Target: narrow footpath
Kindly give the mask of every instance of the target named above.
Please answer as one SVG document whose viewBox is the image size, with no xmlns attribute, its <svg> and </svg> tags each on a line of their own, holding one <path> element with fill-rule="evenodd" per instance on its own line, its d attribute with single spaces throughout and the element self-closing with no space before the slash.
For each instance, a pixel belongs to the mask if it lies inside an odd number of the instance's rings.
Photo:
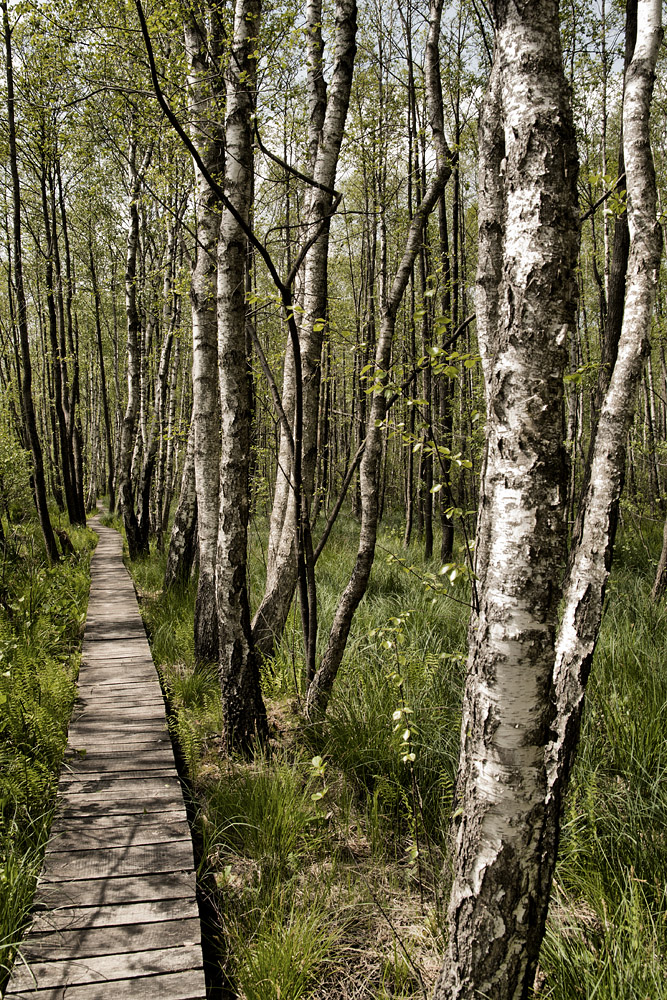
<svg viewBox="0 0 667 1000">
<path fill-rule="evenodd" d="M 69 730 L 68 749 L 59 784 L 59 801 L 35 901 L 33 925 L 22 945 L 4 1000 L 206 1000 L 200 925 L 195 897 L 192 843 L 166 722 L 164 703 L 131 580 L 123 564 L 121 539 L 117 532 L 101 525 L 97 517 L 88 522 L 101 537 L 92 559 L 90 600 L 84 636 L 78 693 Z"/>
</svg>

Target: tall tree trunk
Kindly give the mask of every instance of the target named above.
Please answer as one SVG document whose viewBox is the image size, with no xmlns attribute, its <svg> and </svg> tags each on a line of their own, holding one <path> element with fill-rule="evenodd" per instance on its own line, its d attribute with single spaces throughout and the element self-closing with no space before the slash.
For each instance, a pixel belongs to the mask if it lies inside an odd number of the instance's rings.
<svg viewBox="0 0 667 1000">
<path fill-rule="evenodd" d="M 111 420 L 109 410 L 105 365 L 101 326 L 101 302 L 93 251 L 91 242 L 89 259 L 91 279 L 94 300 L 96 337 L 100 375 L 101 390 L 104 419 L 105 442 L 107 463 L 107 479 L 106 488 L 109 499 L 109 511 L 112 515 L 115 511 L 114 461 Z"/>
<path fill-rule="evenodd" d="M 335 57 L 328 98 L 323 76 L 322 0 L 311 0 L 308 6 L 309 84 L 309 142 L 312 176 L 317 185 L 310 188 L 303 226 L 304 239 L 308 238 L 331 210 L 339 155 L 349 103 L 356 46 L 356 0 L 336 0 Z M 302 371 L 296 375 L 290 349 L 286 354 L 282 398 L 283 408 L 290 422 L 295 419 L 295 377 L 301 377 L 303 389 L 303 426 L 302 487 L 304 502 L 303 522 L 311 510 L 317 448 L 321 357 L 326 315 L 329 229 L 328 223 L 308 253 L 304 264 L 299 333 L 301 341 Z M 253 622 L 253 634 L 259 656 L 270 656 L 283 631 L 297 580 L 297 514 L 294 491 L 289 481 L 292 474 L 290 448 L 285 431 L 281 426 L 280 451 L 270 530 L 265 592 Z M 314 654 L 314 621 L 303 629 L 309 635 L 310 655 Z M 310 615 L 316 612 L 311 598 Z"/>
<path fill-rule="evenodd" d="M 565 501 L 559 497 L 557 473 L 542 501 L 520 508 L 523 484 L 545 474 L 554 461 L 532 462 L 533 441 L 543 442 L 547 433 L 536 424 L 538 394 L 531 396 L 531 408 L 502 423 L 497 389 L 512 388 L 507 376 L 498 379 L 499 352 L 492 364 L 483 346 L 491 418 L 482 512 L 478 533 L 479 614 L 471 630 L 471 652 L 463 718 L 457 817 L 457 859 L 450 906 L 450 948 L 435 997 L 526 997 L 532 985 L 556 860 L 564 793 L 577 749 L 585 689 L 599 628 L 612 551 L 628 431 L 643 367 L 660 258 L 661 235 L 656 220 L 656 193 L 648 127 L 650 100 L 661 33 L 659 0 L 640 0 L 636 49 L 626 77 L 623 117 L 631 245 L 623 324 L 618 353 L 600 416 L 578 538 L 571 553 L 558 635 L 553 645 L 559 590 L 552 585 L 557 551 L 542 565 L 542 555 L 553 533 L 545 522 L 560 519 Z M 487 101 L 482 143 L 480 238 L 488 225 L 487 247 L 480 245 L 480 274 L 490 260 L 487 300 L 479 282 L 478 321 L 486 322 L 485 305 L 507 317 L 507 302 L 518 321 L 540 319 L 539 310 L 529 310 L 526 295 L 507 297 L 507 247 L 518 246 L 511 238 L 512 202 L 522 207 L 522 275 L 530 278 L 530 295 L 539 294 L 538 273 L 553 280 L 540 297 L 551 313 L 540 329 L 550 328 L 551 349 L 534 354 L 541 373 L 550 374 L 546 361 L 566 338 L 567 277 L 573 287 L 574 255 L 566 223 L 574 200 L 574 167 L 558 179 L 561 163 L 568 167 L 568 137 L 557 159 L 558 135 L 541 144 L 528 116 L 531 138 L 529 146 L 511 112 L 518 107 L 525 113 L 528 93 L 536 123 L 565 121 L 555 99 L 550 110 L 543 99 L 546 55 L 552 51 L 554 90 L 563 107 L 566 88 L 560 73 L 557 6 L 544 3 L 518 13 L 511 8 L 499 17 L 496 64 L 493 73 L 502 105 Z M 515 476 L 496 492 L 510 500 L 511 518 L 488 501 L 492 472 L 502 467 L 498 458 L 512 454 Z M 526 581 L 509 592 L 506 583 L 529 556 L 526 580 L 535 597 L 526 601 Z M 540 151 L 548 151 L 548 177 L 540 177 L 524 150 Z M 528 229 L 527 197 L 535 179 L 542 180 L 532 222 L 537 238 Z M 517 553 L 507 526 L 518 519 L 524 523 L 524 549 Z M 550 431 L 554 453 L 559 444 L 561 415 L 553 401 Z M 507 338 L 502 343 L 539 351 L 535 335 Z M 539 83 L 515 78 L 522 67 L 539 72 Z M 505 248 L 496 223 L 507 205 Z M 534 250 L 547 247 L 552 267 L 546 269 Z M 513 558 L 499 581 L 502 553 Z M 554 365 L 552 383 L 560 387 L 562 367 Z M 504 134 L 513 144 L 503 147 L 500 111 L 505 115 Z M 563 212 L 545 209 L 560 197 Z M 511 154 L 518 139 L 522 159 Z M 524 678 L 524 665 L 539 658 Z"/>
<path fill-rule="evenodd" d="M 201 662 L 218 662 L 218 623 L 215 593 L 215 574 L 219 510 L 220 426 L 216 295 L 217 291 L 217 248 L 220 225 L 220 210 L 217 197 L 195 163 L 197 231 L 196 256 L 191 285 L 193 336 L 193 415 L 195 430 L 195 475 L 198 511 L 199 572 L 194 621 L 195 659 Z M 221 182 L 224 162 L 223 138 L 216 122 L 224 105 L 224 95 L 215 86 L 215 61 L 220 55 L 218 15 L 212 5 L 208 33 L 203 13 L 186 21 L 184 30 L 188 68 L 188 81 L 192 139 L 210 174 Z"/>
<path fill-rule="evenodd" d="M 67 350 L 71 363 L 71 379 L 68 403 L 68 434 L 72 465 L 72 475 L 77 519 L 77 523 L 86 524 L 84 492 L 83 438 L 80 411 L 80 388 L 79 347 L 76 320 L 72 310 L 75 281 L 72 258 L 70 248 L 67 216 L 63 192 L 59 157 L 55 162 L 55 178 L 58 190 L 58 204 L 60 212 L 65 262 L 65 286 L 64 295 L 67 342 Z M 56 213 L 54 204 L 54 226 Z M 54 227 L 54 240 L 56 235 Z"/>
<path fill-rule="evenodd" d="M 375 388 L 366 431 L 366 444 L 360 467 L 362 518 L 358 551 L 351 577 L 336 610 L 324 656 L 308 690 L 305 713 L 311 719 L 318 719 L 324 714 L 345 648 L 354 614 L 366 590 L 374 557 L 379 512 L 383 443 L 383 423 L 386 413 L 384 386 L 389 368 L 397 312 L 406 290 L 415 261 L 419 252 L 428 218 L 442 192 L 451 172 L 449 150 L 445 139 L 438 49 L 442 0 L 431 0 L 425 71 L 429 115 L 437 154 L 437 171 L 417 210 L 409 228 L 405 249 L 388 295 L 383 296 L 380 333 L 375 354 Z"/>
<path fill-rule="evenodd" d="M 195 485 L 195 434 L 193 421 L 189 432 L 182 476 L 180 494 L 171 534 L 163 585 L 165 590 L 185 584 L 189 578 L 193 563 L 196 545 L 197 507 L 197 499 Z"/>
<path fill-rule="evenodd" d="M 437 1000 L 467 1000 L 488 994 L 499 1000 L 529 996 L 543 932 L 532 919 L 542 878 L 545 776 L 544 748 L 549 736 L 550 711 L 549 688 L 553 663 L 558 593 L 552 582 L 565 557 L 562 422 L 563 386 L 568 336 L 574 328 L 577 247 L 575 139 L 562 65 L 557 2 L 542 0 L 521 9 L 512 3 L 496 7 L 496 52 L 480 122 L 479 219 L 479 257 L 477 281 L 477 320 L 487 399 L 487 441 L 477 535 L 475 605 L 469 632 L 469 650 L 454 817 L 454 876 L 448 911 L 449 948 L 435 994 Z"/>
<path fill-rule="evenodd" d="M 14 78 L 13 73 L 11 34 L 7 4 L 7 0 L 1 0 L 5 41 L 9 154 L 12 185 L 13 214 L 14 273 L 17 310 L 17 323 L 19 334 L 22 367 L 21 396 L 26 435 L 32 452 L 34 493 L 40 525 L 44 539 L 47 557 L 52 564 L 58 560 L 59 554 L 49 515 L 41 444 L 39 438 L 32 394 L 32 374 L 26 301 L 23 278 L 23 264 L 21 230 L 21 196 L 16 139 Z"/>
<path fill-rule="evenodd" d="M 221 444 L 218 537 L 216 564 L 216 594 L 218 614 L 219 676 L 222 698 L 225 743 L 229 751 L 251 752 L 254 739 L 263 742 L 267 736 L 266 714 L 260 690 L 259 671 L 252 640 L 247 582 L 247 543 L 251 414 L 246 337 L 245 277 L 247 242 L 241 227 L 226 207 L 221 214 L 218 250 L 218 367 L 220 394 Z M 234 33 L 227 80 L 226 131 L 227 167 L 224 182 L 225 193 L 245 223 L 249 223 L 253 170 L 253 143 L 252 122 L 257 74 L 257 56 L 255 52 L 261 12 L 261 0 L 235 0 Z"/>
<path fill-rule="evenodd" d="M 137 163 L 137 142 L 134 137 L 130 141 L 128 158 L 130 227 L 128 233 L 125 281 L 127 328 L 127 369 L 128 399 L 121 430 L 119 459 L 117 465 L 119 476 L 118 489 L 130 559 L 134 559 L 148 551 L 142 544 L 135 504 L 132 477 L 132 464 L 140 399 L 141 366 L 139 337 L 141 330 L 137 302 L 137 256 L 139 241 L 139 201 L 144 173 L 151 157 L 151 148 L 147 151 L 140 167 Z"/>
<path fill-rule="evenodd" d="M 626 455 L 627 437 L 632 424 L 635 402 L 649 348 L 649 335 L 658 278 L 663 237 L 658 223 L 656 183 L 650 140 L 649 117 L 657 57 L 662 37 L 660 0 L 639 0 L 635 52 L 626 73 L 623 109 L 623 143 L 625 160 L 630 248 L 622 329 L 614 368 L 600 414 L 588 488 L 582 504 L 582 531 L 574 546 L 565 587 L 564 605 L 556 648 L 554 675 L 557 737 L 548 747 L 548 806 L 553 816 L 553 852 L 557 848 L 558 826 L 563 799 L 578 744 L 585 691 L 600 626 L 606 586 L 610 569 Z"/>
</svg>

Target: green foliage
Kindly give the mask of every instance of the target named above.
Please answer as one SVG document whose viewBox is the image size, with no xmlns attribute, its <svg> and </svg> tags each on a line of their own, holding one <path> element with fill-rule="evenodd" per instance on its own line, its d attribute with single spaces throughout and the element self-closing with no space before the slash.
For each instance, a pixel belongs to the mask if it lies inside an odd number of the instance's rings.
<svg viewBox="0 0 667 1000">
<path fill-rule="evenodd" d="M 301 861 L 300 849 L 312 850 L 315 836 L 319 841 L 318 824 L 319 813 L 312 798 L 316 786 L 302 767 L 285 761 L 260 761 L 251 769 L 243 767 L 229 771 L 227 780 L 205 787 L 205 812 L 201 815 L 206 853 L 210 857 L 216 854 L 223 856 L 235 855 L 254 860 L 256 877 L 265 886 L 279 886 L 284 878 L 295 873 Z"/>
<path fill-rule="evenodd" d="M 326 902 L 315 897 L 294 901 L 287 912 L 283 897 L 279 895 L 275 904 L 264 912 L 259 928 L 250 943 L 242 944 L 237 969 L 236 978 L 246 1000 L 274 1000 L 278 997 L 294 1000 L 313 996 L 313 990 L 321 980 L 323 967 L 331 963 L 336 943 L 341 934 L 341 927 L 332 927 Z"/>
<path fill-rule="evenodd" d="M 34 505 L 30 489 L 30 463 L 28 454 L 17 444 L 13 436 L 0 426 L 0 504 L 2 511 L 10 522 L 24 519 L 27 512 L 34 512 Z"/>
</svg>

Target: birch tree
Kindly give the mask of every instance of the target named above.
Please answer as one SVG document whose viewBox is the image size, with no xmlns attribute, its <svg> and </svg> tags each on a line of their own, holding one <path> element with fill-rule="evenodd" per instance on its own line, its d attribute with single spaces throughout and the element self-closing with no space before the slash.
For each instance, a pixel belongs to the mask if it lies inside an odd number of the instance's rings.
<svg viewBox="0 0 667 1000">
<path fill-rule="evenodd" d="M 224 184 L 225 193 L 238 218 L 225 206 L 221 214 L 218 252 L 217 326 L 221 429 L 218 540 L 216 563 L 216 593 L 218 616 L 219 672 L 227 748 L 248 750 L 255 736 L 263 740 L 267 736 L 266 715 L 259 684 L 259 672 L 252 641 L 247 580 L 247 544 L 251 414 L 249 373 L 246 352 L 246 321 L 245 280 L 247 249 L 246 232 L 249 224 L 253 182 L 253 117 L 257 76 L 258 35 L 261 12 L 261 0 L 235 0 L 234 31 L 228 71 L 225 127 L 227 156 Z"/>
<path fill-rule="evenodd" d="M 137 299 L 137 259 L 140 227 L 139 202 L 145 173 L 152 154 L 152 146 L 147 148 L 142 161 L 138 162 L 137 138 L 133 135 L 130 139 L 128 157 L 128 185 L 130 224 L 128 233 L 125 278 L 125 290 L 127 329 L 127 372 L 128 398 L 122 425 L 118 466 L 119 483 L 118 490 L 130 557 L 132 559 L 147 551 L 147 540 L 142 544 L 135 503 L 132 475 L 132 460 L 140 401 L 141 362 L 139 337 L 141 327 Z"/>
<path fill-rule="evenodd" d="M 480 244 L 477 283 L 477 317 L 486 386 L 488 421 L 476 559 L 478 603 L 472 619 L 453 830 L 455 860 L 448 915 L 449 949 L 435 993 L 436 1000 L 492 996 L 499 999 L 527 997 L 532 987 L 557 853 L 563 796 L 577 747 L 585 689 L 600 624 L 625 458 L 625 444 L 645 355 L 661 250 L 647 119 L 661 30 L 658 0 L 640 0 L 636 48 L 626 76 L 623 124 L 631 244 L 624 317 L 618 354 L 599 419 L 579 537 L 574 540 L 564 591 L 556 584 L 564 568 L 565 506 L 562 454 L 563 388 L 567 339 L 573 328 L 576 280 L 576 156 L 560 47 L 557 3 L 545 0 L 528 6 L 501 2 L 494 6 L 496 37 L 495 59 L 480 121 Z M 563 613 L 558 626 L 556 605 L 563 597 Z"/>
<path fill-rule="evenodd" d="M 322 0 L 310 0 L 307 12 L 309 119 L 308 144 L 311 184 L 308 188 L 301 232 L 304 243 L 320 228 L 320 234 L 306 255 L 299 298 L 300 306 L 299 334 L 301 342 L 301 371 L 296 371 L 289 343 L 286 351 L 282 398 L 283 409 L 293 426 L 296 419 L 296 378 L 301 379 L 303 390 L 302 416 L 303 430 L 301 476 L 306 512 L 310 509 L 316 468 L 321 361 L 327 302 L 327 265 L 329 249 L 329 226 L 327 218 L 332 208 L 339 155 L 348 111 L 356 50 L 357 8 L 355 0 L 336 0 L 335 56 L 328 96 L 323 73 L 324 47 L 322 35 Z M 283 631 L 297 580 L 297 507 L 293 481 L 294 473 L 289 436 L 282 425 L 268 547 L 266 588 L 253 622 L 253 633 L 260 655 L 270 656 Z"/>
<path fill-rule="evenodd" d="M 193 343 L 193 416 L 195 432 L 194 468 L 197 494 L 199 562 L 199 572 L 194 624 L 195 656 L 198 661 L 218 661 L 218 631 L 215 592 L 215 573 L 218 527 L 220 444 L 220 412 L 217 358 L 217 248 L 220 226 L 220 209 L 218 200 L 197 162 L 193 160 L 196 186 L 196 246 L 191 288 Z M 202 4 L 192 8 L 184 26 L 185 47 L 188 64 L 188 82 L 192 140 L 209 174 L 221 182 L 224 166 L 223 136 L 220 121 L 224 113 L 224 82 L 216 64 L 222 56 L 221 34 L 222 27 L 216 6 Z"/>
<path fill-rule="evenodd" d="M 35 501 L 48 559 L 52 563 L 58 560 L 59 554 L 49 514 L 44 469 L 43 454 L 37 426 L 32 390 L 32 370 L 30 350 L 27 307 L 23 276 L 22 227 L 21 216 L 21 190 L 18 167 L 15 112 L 15 97 L 12 50 L 12 29 L 10 25 L 7 3 L 3 0 L 1 5 L 6 61 L 7 104 L 9 151 L 13 204 L 12 208 L 13 224 L 14 280 L 17 308 L 17 322 L 19 337 L 22 369 L 21 382 L 21 405 L 26 437 L 32 453 Z"/>
<path fill-rule="evenodd" d="M 431 0 L 429 11 L 429 28 L 426 46 L 425 75 L 429 115 L 436 151 L 436 172 L 411 222 L 405 245 L 395 276 L 382 304 L 380 333 L 375 354 L 375 390 L 368 417 L 365 446 L 360 466 L 360 483 L 362 514 L 358 551 L 353 570 L 335 613 L 325 653 L 309 687 L 305 711 L 310 719 L 316 719 L 324 714 L 345 648 L 355 612 L 366 591 L 374 558 L 379 517 L 379 493 L 384 421 L 387 411 L 386 387 L 397 314 L 408 284 L 413 267 L 423 241 L 425 227 L 451 173 L 451 154 L 445 138 L 439 59 L 439 44 L 442 0 Z"/>
</svg>

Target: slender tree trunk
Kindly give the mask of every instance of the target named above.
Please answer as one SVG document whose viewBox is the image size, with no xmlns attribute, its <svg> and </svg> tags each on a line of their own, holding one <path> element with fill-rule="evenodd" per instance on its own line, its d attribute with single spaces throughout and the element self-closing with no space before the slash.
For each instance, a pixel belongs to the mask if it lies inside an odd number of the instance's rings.
<svg viewBox="0 0 667 1000">
<path fill-rule="evenodd" d="M 251 415 L 246 337 L 245 273 L 247 246 L 243 230 L 227 209 L 222 209 L 218 249 L 218 366 L 220 393 L 221 441 L 218 541 L 216 564 L 216 595 L 218 612 L 219 676 L 222 698 L 225 743 L 229 751 L 251 752 L 254 739 L 263 742 L 267 736 L 266 714 L 260 690 L 259 671 L 252 640 L 247 582 L 247 543 Z M 227 168 L 224 183 L 227 196 L 247 225 L 250 217 L 253 167 L 252 121 L 257 73 L 255 50 L 261 12 L 261 0 L 235 0 L 234 34 L 227 81 L 226 127 Z"/>
<path fill-rule="evenodd" d="M 137 302 L 137 256 L 139 241 L 139 204 L 143 175 L 150 158 L 150 149 L 146 154 L 141 168 L 137 164 L 137 144 L 134 138 L 130 142 L 128 159 L 129 177 L 130 228 L 128 234 L 125 281 L 127 328 L 127 369 L 128 399 L 121 430 L 119 459 L 117 465 L 119 476 L 119 494 L 130 558 L 134 559 L 148 551 L 142 543 L 135 505 L 132 477 L 132 462 L 140 400 L 141 364 L 139 339 L 141 330 Z"/>
<path fill-rule="evenodd" d="M 107 464 L 107 482 L 106 487 L 109 499 L 109 511 L 112 515 L 115 510 L 114 461 L 111 421 L 109 409 L 100 315 L 100 294 L 92 246 L 91 243 L 89 260 L 95 310 L 95 318 L 96 338 L 100 375 L 102 402 L 104 417 L 105 441 Z"/>
<path fill-rule="evenodd" d="M 32 393 L 32 369 L 30 353 L 27 308 L 24 286 L 21 229 L 21 197 L 16 140 L 14 80 L 13 73 L 11 34 L 7 4 L 7 0 L 1 0 L 5 41 L 9 154 L 12 185 L 13 213 L 14 272 L 17 312 L 17 323 L 19 334 L 22 367 L 21 398 L 27 438 L 32 452 L 34 493 L 40 525 L 44 539 L 47 557 L 52 564 L 58 560 L 59 554 L 49 515 L 41 445 L 38 433 Z"/>
<path fill-rule="evenodd" d="M 383 423 L 386 413 L 386 400 L 384 388 L 388 373 L 397 312 L 406 290 L 421 243 L 428 218 L 442 192 L 451 172 L 449 151 L 445 140 L 438 50 L 442 0 L 431 0 L 426 55 L 426 80 L 429 114 L 437 155 L 436 174 L 415 214 L 410 226 L 403 255 L 389 293 L 383 301 L 380 332 L 375 355 L 375 378 L 377 389 L 373 396 L 366 432 L 366 444 L 360 467 L 362 518 L 358 551 L 353 572 L 336 610 L 324 656 L 308 690 L 305 713 L 312 720 L 323 716 L 342 659 L 354 614 L 366 590 L 374 557 L 379 511 L 383 445 Z"/>
<path fill-rule="evenodd" d="M 328 98 L 323 76 L 322 0 L 311 0 L 308 7 L 309 83 L 309 144 L 312 174 L 317 186 L 310 189 L 303 229 L 306 238 L 331 209 L 339 155 L 349 103 L 356 46 L 356 0 L 336 0 L 336 26 L 335 57 Z M 311 509 L 317 448 L 321 358 L 326 315 L 329 228 L 328 224 L 306 256 L 303 274 L 302 311 L 299 331 L 301 342 L 302 372 L 295 373 L 290 349 L 286 354 L 282 398 L 283 408 L 289 420 L 294 420 L 296 391 L 294 378 L 301 377 L 303 389 L 303 439 L 302 476 L 304 504 L 301 527 L 309 534 L 309 525 L 303 524 Z M 297 580 L 297 514 L 294 492 L 290 484 L 291 470 L 290 448 L 285 433 L 281 427 L 281 441 L 270 531 L 265 592 L 253 622 L 253 634 L 259 656 L 270 656 L 283 631 Z M 304 626 L 311 659 L 314 654 L 316 624 L 313 618 Z M 312 598 L 307 614 L 313 616 L 316 609 Z"/>
<path fill-rule="evenodd" d="M 197 502 L 194 467 L 195 463 L 195 434 L 193 421 L 189 433 L 181 483 L 180 495 L 171 534 L 163 586 L 165 590 L 184 584 L 188 581 L 194 560 L 196 546 Z"/>
<path fill-rule="evenodd" d="M 216 296 L 217 292 L 217 265 L 216 254 L 220 225 L 220 211 L 217 198 L 195 163 L 197 230 L 197 248 L 191 288 L 193 332 L 193 415 L 195 430 L 195 473 L 198 507 L 199 572 L 194 625 L 195 659 L 201 662 L 218 662 L 218 620 L 215 593 L 215 575 L 219 511 L 220 425 Z M 218 15 L 212 9 L 210 28 L 207 36 L 204 17 L 190 18 L 185 25 L 185 44 L 189 67 L 188 78 L 192 138 L 210 174 L 221 182 L 224 161 L 223 140 L 216 119 L 224 105 L 224 95 L 214 90 L 215 70 L 213 63 L 218 54 Z"/>
<path fill-rule="evenodd" d="M 174 346 L 169 394 L 169 407 L 164 475 L 164 488 L 163 503 L 161 513 L 161 524 L 160 533 L 162 537 L 167 533 L 172 501 L 174 492 L 175 470 L 178 454 L 177 445 L 176 414 L 177 393 L 180 358 L 181 338 L 177 336 Z"/>
</svg>

